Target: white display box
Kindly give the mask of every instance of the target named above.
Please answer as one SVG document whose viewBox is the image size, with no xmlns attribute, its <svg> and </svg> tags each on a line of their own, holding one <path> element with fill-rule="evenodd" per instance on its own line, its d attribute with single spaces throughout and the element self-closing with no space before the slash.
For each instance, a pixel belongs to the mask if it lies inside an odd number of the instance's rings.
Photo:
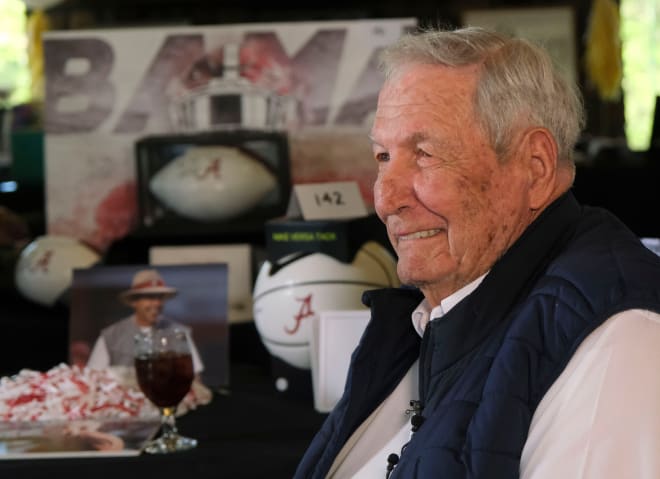
<svg viewBox="0 0 660 479">
<path fill-rule="evenodd" d="M 193 264 L 206 263 L 226 263 L 228 267 L 228 323 L 238 323 L 251 321 L 253 316 L 252 305 L 252 267 L 251 246 L 247 244 L 224 244 L 222 245 L 196 245 L 174 246 L 152 246 L 149 251 L 149 264 L 156 265 Z"/>
<path fill-rule="evenodd" d="M 317 411 L 324 413 L 329 412 L 336 404 L 341 397 L 344 389 L 352 353 L 356 348 L 370 318 L 371 311 L 367 310 L 346 310 L 342 311 L 321 311 L 313 323 L 310 347 L 313 391 L 314 395 L 314 406 Z"/>
</svg>

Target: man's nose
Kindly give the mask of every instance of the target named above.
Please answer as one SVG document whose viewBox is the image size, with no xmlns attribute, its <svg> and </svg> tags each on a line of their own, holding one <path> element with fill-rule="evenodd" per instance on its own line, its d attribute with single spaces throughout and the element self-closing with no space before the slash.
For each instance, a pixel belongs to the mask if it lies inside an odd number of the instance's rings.
<svg viewBox="0 0 660 479">
<path fill-rule="evenodd" d="M 376 210 L 381 218 L 397 213 L 410 206 L 413 196 L 412 170 L 403 161 L 391 160 L 385 166 L 380 169 L 374 188 L 374 201 Z"/>
</svg>

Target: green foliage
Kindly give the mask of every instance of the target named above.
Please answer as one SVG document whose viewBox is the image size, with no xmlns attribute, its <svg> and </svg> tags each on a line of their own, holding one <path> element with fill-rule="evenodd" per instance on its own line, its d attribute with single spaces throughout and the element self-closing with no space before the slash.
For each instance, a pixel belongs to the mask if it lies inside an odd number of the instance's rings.
<svg viewBox="0 0 660 479">
<path fill-rule="evenodd" d="M 0 0 L 0 88 L 9 97 L 4 100 L 7 104 L 12 105 L 26 102 L 29 98 L 30 92 L 30 79 L 27 52 L 26 17 L 25 4 L 20 0 Z"/>
<path fill-rule="evenodd" d="M 625 128 L 628 145 L 631 150 L 646 150 L 649 145 L 656 96 L 660 94 L 660 0 L 621 0 L 620 10 L 621 14 L 621 31 L 623 66 L 623 77 Z"/>
</svg>

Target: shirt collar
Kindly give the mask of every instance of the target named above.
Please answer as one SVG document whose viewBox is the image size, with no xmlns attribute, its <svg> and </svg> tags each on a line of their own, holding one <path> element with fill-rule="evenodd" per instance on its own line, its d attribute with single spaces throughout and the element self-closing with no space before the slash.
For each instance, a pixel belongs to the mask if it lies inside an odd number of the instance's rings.
<svg viewBox="0 0 660 479">
<path fill-rule="evenodd" d="M 412 313 L 412 319 L 413 327 L 420 336 L 423 336 L 424 330 L 430 320 L 439 318 L 448 312 L 457 304 L 476 289 L 485 277 L 486 273 L 466 285 L 442 300 L 438 306 L 432 308 L 425 298 Z"/>
</svg>

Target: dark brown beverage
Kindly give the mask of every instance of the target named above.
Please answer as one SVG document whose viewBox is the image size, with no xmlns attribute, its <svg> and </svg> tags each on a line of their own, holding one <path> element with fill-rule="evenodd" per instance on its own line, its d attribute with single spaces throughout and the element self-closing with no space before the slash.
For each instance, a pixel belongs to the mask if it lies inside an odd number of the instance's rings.
<svg viewBox="0 0 660 479">
<path fill-rule="evenodd" d="M 167 351 L 151 355 L 140 356 L 135 359 L 136 372 L 138 383 L 145 396 L 153 402 L 157 407 L 174 407 L 183 399 L 190 389 L 194 375 L 192 359 L 190 354 Z"/>
</svg>

